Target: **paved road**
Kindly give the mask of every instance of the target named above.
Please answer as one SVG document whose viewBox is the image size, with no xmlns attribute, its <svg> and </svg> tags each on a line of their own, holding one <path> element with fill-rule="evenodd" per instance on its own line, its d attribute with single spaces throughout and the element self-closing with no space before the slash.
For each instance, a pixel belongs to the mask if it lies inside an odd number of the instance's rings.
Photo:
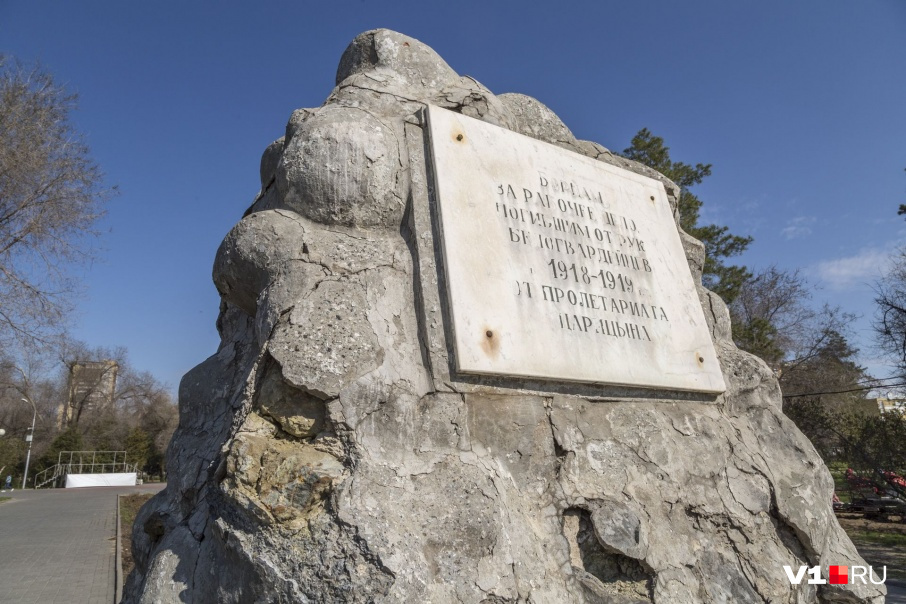
<svg viewBox="0 0 906 604">
<path fill-rule="evenodd" d="M 896 581 L 892 583 L 890 582 L 887 583 L 888 593 L 886 600 L 886 604 L 906 604 L 906 581 Z"/>
<path fill-rule="evenodd" d="M 0 494 L 14 499 L 0 504 L 0 602 L 45 604 L 70 603 L 111 604 L 114 600 L 115 560 L 115 523 L 117 494 L 124 493 L 159 491 L 163 485 L 145 485 L 137 487 L 103 487 L 17 491 Z"/>
</svg>

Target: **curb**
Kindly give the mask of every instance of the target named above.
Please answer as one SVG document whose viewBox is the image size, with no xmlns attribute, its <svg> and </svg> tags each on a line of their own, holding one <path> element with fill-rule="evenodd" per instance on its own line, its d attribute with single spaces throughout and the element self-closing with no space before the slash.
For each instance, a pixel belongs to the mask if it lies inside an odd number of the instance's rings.
<svg viewBox="0 0 906 604">
<path fill-rule="evenodd" d="M 121 538 L 121 529 L 120 500 L 123 495 L 117 494 L 116 503 L 116 524 L 115 579 L 115 597 L 114 604 L 118 604 L 122 601 L 123 583 L 122 555 Z"/>
</svg>

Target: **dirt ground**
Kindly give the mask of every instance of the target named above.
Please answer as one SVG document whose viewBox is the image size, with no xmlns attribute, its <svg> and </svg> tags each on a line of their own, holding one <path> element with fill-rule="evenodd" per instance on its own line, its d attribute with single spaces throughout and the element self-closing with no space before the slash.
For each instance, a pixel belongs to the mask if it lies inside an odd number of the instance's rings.
<svg viewBox="0 0 906 604">
<path fill-rule="evenodd" d="M 131 542 L 132 528 L 136 516 L 141 506 L 153 496 L 153 494 L 143 494 L 124 495 L 120 499 L 121 533 L 122 563 L 123 577 L 127 577 L 135 565 L 132 556 Z"/>
<path fill-rule="evenodd" d="M 892 516 L 887 522 L 882 522 L 866 519 L 859 515 L 853 514 L 839 514 L 838 519 L 841 526 L 847 533 L 867 563 L 876 569 L 882 566 L 887 566 L 887 578 L 906 580 L 906 518 Z"/>
</svg>

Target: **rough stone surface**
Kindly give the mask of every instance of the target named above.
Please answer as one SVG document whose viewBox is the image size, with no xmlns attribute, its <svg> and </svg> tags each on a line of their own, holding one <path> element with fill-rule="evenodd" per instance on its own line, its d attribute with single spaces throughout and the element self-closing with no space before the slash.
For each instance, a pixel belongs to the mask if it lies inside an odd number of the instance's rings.
<svg viewBox="0 0 906 604">
<path fill-rule="evenodd" d="M 443 280 L 431 226 L 420 108 L 437 104 L 662 180 L 674 207 L 680 190 L 664 177 L 588 141 L 577 141 L 551 110 L 524 95 L 495 95 L 470 78 L 460 77 L 427 46 L 395 32 L 378 30 L 359 35 L 342 57 L 335 88 L 322 108 L 294 111 L 283 139 L 269 146 L 262 160 L 262 192 L 217 252 L 213 277 L 222 296 L 219 351 L 185 375 L 180 386 L 180 424 L 168 451 L 169 486 L 141 510 L 132 536 L 136 568 L 127 580 L 125 602 L 435 602 L 504 603 L 883 602 L 882 586 L 790 586 L 782 565 L 864 564 L 831 513 L 832 479 L 811 445 L 781 412 L 778 382 L 763 362 L 734 348 L 726 304 L 701 286 L 702 245 L 684 235 L 684 244 L 728 389 L 715 400 L 672 393 L 467 377 L 456 374 L 449 362 L 440 286 Z"/>
<path fill-rule="evenodd" d="M 276 169 L 277 188 L 287 208 L 317 222 L 353 226 L 389 226 L 400 222 L 406 193 L 400 169 L 399 142 L 393 130 L 362 109 L 327 106 L 303 122 L 284 150 L 282 159 Z"/>
<path fill-rule="evenodd" d="M 370 75 L 376 73 L 387 73 L 404 81 L 408 87 L 415 89 L 437 89 L 458 76 L 433 49 L 410 37 L 387 30 L 379 29 L 366 32 L 356 37 L 342 55 L 337 72 L 336 83 L 339 84 L 349 77 L 359 73 Z"/>
<path fill-rule="evenodd" d="M 515 126 L 513 130 L 522 134 L 553 144 L 574 144 L 576 140 L 574 135 L 553 111 L 536 99 L 522 94 L 514 93 L 506 93 L 499 96 L 498 98 L 514 117 Z"/>
<path fill-rule="evenodd" d="M 273 142 L 267 147 L 262 155 L 260 166 L 260 177 L 262 190 L 266 190 L 275 179 L 277 166 L 283 154 L 285 137 L 281 137 Z"/>
</svg>

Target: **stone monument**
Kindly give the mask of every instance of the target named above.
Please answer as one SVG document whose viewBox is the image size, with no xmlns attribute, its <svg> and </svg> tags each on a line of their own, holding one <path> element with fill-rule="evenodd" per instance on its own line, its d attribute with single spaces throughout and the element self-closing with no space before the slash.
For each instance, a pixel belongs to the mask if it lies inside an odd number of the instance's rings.
<svg viewBox="0 0 906 604">
<path fill-rule="evenodd" d="M 883 586 L 792 582 L 783 567 L 820 566 L 864 564 L 831 511 L 832 478 L 809 442 L 781 412 L 778 383 L 764 362 L 734 347 L 726 305 L 700 284 L 704 247 L 678 228 L 677 186 L 656 172 L 575 137 L 550 109 L 524 94 L 495 95 L 471 77 L 458 76 L 430 47 L 399 33 L 379 29 L 358 35 L 341 57 L 335 88 L 321 108 L 294 111 L 283 135 L 264 151 L 260 194 L 217 251 L 212 277 L 222 298 L 218 327 L 223 342 L 215 354 L 185 375 L 179 389 L 180 423 L 168 451 L 169 485 L 142 509 L 132 534 L 136 570 L 127 578 L 125 602 L 320 602 L 503 603 L 882 602 Z"/>
</svg>

